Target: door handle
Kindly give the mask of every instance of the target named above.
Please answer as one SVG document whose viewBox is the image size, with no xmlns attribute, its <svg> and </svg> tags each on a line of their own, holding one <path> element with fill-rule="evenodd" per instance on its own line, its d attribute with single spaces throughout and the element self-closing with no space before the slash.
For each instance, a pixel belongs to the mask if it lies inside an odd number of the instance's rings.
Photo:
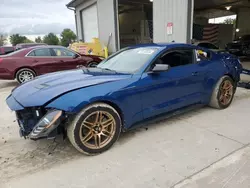
<svg viewBox="0 0 250 188">
<path fill-rule="evenodd" d="M 59 61 L 62 63 L 64 63 L 64 61 L 62 60 Z"/>
<path fill-rule="evenodd" d="M 37 60 L 33 60 L 34 63 L 40 62 Z"/>
<path fill-rule="evenodd" d="M 198 72 L 192 72 L 192 76 L 197 76 L 198 74 Z"/>
</svg>

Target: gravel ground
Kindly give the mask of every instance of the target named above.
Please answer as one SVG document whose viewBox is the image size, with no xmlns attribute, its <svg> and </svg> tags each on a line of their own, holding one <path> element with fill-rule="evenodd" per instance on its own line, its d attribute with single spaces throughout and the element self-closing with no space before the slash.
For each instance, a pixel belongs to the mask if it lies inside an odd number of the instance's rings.
<svg viewBox="0 0 250 188">
<path fill-rule="evenodd" d="M 0 188 L 27 188 L 31 187 L 42 188 L 51 188 L 58 187 L 69 188 L 121 187 L 141 187 L 145 188 L 160 187 L 198 187 L 228 187 L 233 188 L 238 187 L 245 188 L 250 187 L 250 146 L 250 127 L 248 121 L 250 98 L 250 91 L 239 88 L 231 107 L 225 110 L 216 110 L 207 107 L 164 121 L 142 128 L 123 134 L 115 146 L 108 151 L 98 156 L 88 157 L 77 152 L 70 144 L 68 140 L 64 141 L 60 138 L 55 142 L 47 140 L 35 141 L 25 140 L 19 137 L 18 128 L 14 115 L 6 106 L 5 99 L 9 94 L 12 88 L 16 86 L 16 82 L 10 81 L 0 81 L 0 121 Z"/>
</svg>

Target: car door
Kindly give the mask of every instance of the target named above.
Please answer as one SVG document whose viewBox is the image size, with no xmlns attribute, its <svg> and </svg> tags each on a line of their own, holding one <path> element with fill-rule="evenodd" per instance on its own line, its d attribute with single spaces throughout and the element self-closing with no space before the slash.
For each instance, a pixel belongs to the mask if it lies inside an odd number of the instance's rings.
<svg viewBox="0 0 250 188">
<path fill-rule="evenodd" d="M 51 49 L 53 53 L 57 63 L 55 69 L 55 71 L 59 71 L 66 70 L 75 69 L 85 65 L 86 63 L 81 57 L 81 56 L 76 53 L 64 48 L 59 48 L 59 47 L 57 48 L 51 48 Z"/>
<path fill-rule="evenodd" d="M 29 62 L 29 65 L 31 65 L 38 75 L 44 74 L 47 73 L 53 72 L 53 66 L 55 66 L 56 61 L 52 55 L 51 50 L 48 48 L 36 48 L 28 53 L 25 57 L 27 62 Z"/>
<path fill-rule="evenodd" d="M 151 68 L 152 68 L 157 64 L 168 64 L 170 67 L 169 71 L 150 74 L 150 69 L 142 75 L 140 83 L 144 88 L 145 91 L 142 96 L 142 100 L 143 112 L 144 118 L 147 118 L 181 108 L 183 107 L 202 102 L 204 98 L 203 88 L 203 84 L 206 73 L 206 69 L 197 63 L 195 54 L 195 50 L 187 48 L 188 49 L 177 49 L 168 51 L 160 56 L 156 61 L 152 63 Z"/>
</svg>

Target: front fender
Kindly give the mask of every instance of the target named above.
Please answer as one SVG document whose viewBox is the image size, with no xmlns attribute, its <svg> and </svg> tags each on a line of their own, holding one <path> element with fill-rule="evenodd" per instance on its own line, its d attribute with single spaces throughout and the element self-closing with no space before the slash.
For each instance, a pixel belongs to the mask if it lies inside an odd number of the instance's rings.
<svg viewBox="0 0 250 188">
<path fill-rule="evenodd" d="M 103 84 L 88 87 L 69 92 L 62 95 L 54 99 L 48 104 L 44 106 L 47 108 L 54 108 L 62 110 L 69 113 L 78 113 L 88 105 L 97 102 L 105 102 L 113 104 L 118 107 L 122 114 L 125 122 L 126 120 L 125 126 L 129 127 L 131 125 L 136 122 L 141 121 L 143 117 L 142 111 L 141 100 L 141 93 L 137 91 L 136 87 L 136 83 L 138 79 L 136 77 L 129 80 L 121 80 L 118 82 L 111 82 Z"/>
<path fill-rule="evenodd" d="M 104 84 L 105 85 L 93 86 L 72 91 L 54 99 L 54 100 L 45 107 L 50 108 L 54 108 L 62 110 L 71 113 L 76 113 L 80 112 L 83 108 L 92 103 L 99 101 L 108 101 L 114 103 L 118 106 L 122 105 L 115 99 L 111 97 L 112 92 L 111 89 Z"/>
</svg>

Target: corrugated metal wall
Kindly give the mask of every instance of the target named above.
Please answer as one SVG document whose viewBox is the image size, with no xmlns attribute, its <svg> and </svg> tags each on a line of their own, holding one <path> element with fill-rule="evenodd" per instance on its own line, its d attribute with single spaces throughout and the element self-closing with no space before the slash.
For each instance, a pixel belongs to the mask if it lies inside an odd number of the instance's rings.
<svg viewBox="0 0 250 188">
<path fill-rule="evenodd" d="M 171 41 L 186 43 L 187 41 L 188 43 L 191 38 L 192 29 L 193 9 L 193 0 L 155 0 L 153 3 L 153 11 L 154 33 L 154 42 L 173 42 Z M 167 27 L 168 23 L 173 23 L 173 34 L 169 35 L 167 33 Z"/>
</svg>

